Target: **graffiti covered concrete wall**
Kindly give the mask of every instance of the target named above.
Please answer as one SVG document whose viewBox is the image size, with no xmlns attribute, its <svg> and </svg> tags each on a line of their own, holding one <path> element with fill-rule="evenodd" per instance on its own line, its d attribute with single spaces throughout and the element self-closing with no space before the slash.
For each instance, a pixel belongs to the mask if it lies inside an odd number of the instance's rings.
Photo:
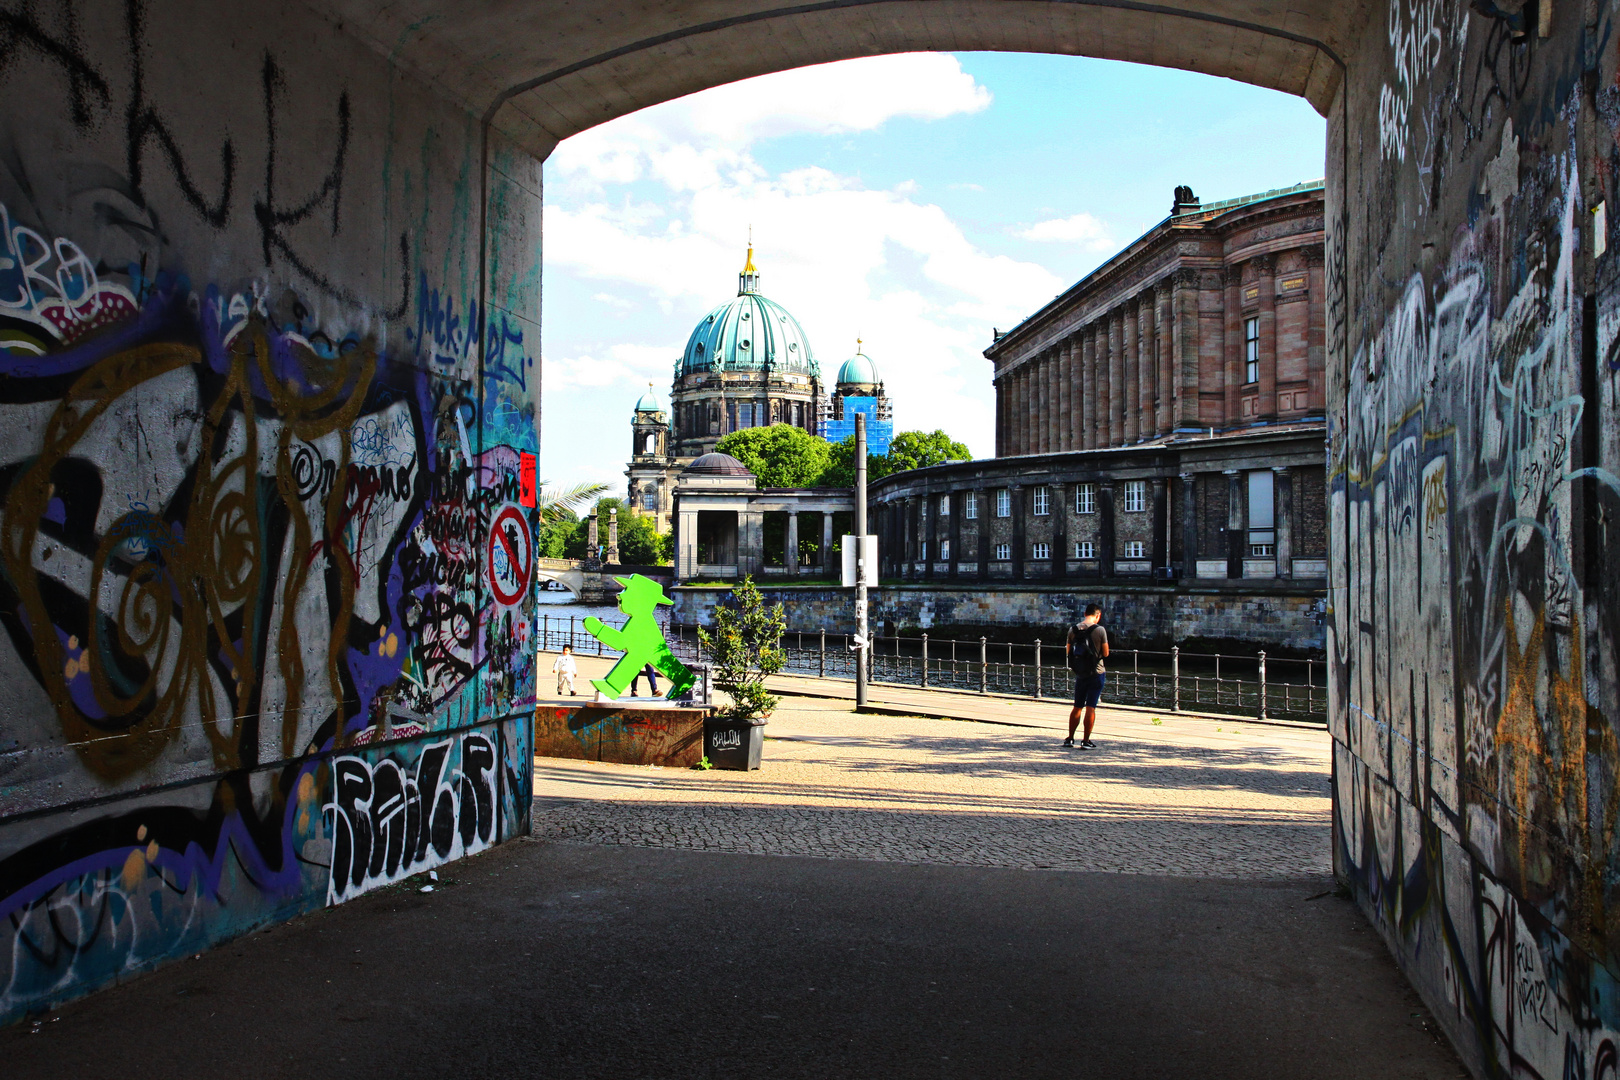
<svg viewBox="0 0 1620 1080">
<path fill-rule="evenodd" d="M 1475 1070 L 1483 1076 L 1594 1078 L 1620 1076 L 1620 933 L 1607 926 L 1610 911 L 1620 917 L 1620 745 L 1617 741 L 1616 573 L 1620 560 L 1620 426 L 1615 415 L 1620 349 L 1620 274 L 1612 216 L 1620 190 L 1620 47 L 1613 4 L 1393 0 L 1377 7 L 1348 96 L 1330 115 L 1329 167 L 1343 228 L 1330 241 L 1328 265 L 1338 271 L 1329 325 L 1337 366 L 1329 456 L 1332 548 L 1328 642 L 1334 665 L 1336 864 Z"/>
<path fill-rule="evenodd" d="M 126 0 L 0 3 L 0 346 L 0 1024 L 278 918 L 345 899 L 527 831 L 533 698 L 533 495 L 538 393 L 539 163 L 492 135 L 487 155 L 477 120 L 296 5 L 239 5 L 227 19 L 212 4 Z"/>
</svg>

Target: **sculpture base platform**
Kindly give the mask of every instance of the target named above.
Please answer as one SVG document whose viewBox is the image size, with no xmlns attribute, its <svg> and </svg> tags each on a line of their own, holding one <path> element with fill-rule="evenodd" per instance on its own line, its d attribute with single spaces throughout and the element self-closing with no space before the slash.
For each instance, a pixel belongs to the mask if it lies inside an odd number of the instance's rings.
<svg viewBox="0 0 1620 1080">
<path fill-rule="evenodd" d="M 623 698 L 616 702 L 594 703 L 542 704 L 535 710 L 535 756 L 629 764 L 689 767 L 696 764 L 704 754 L 704 719 L 713 711 L 705 707 L 691 708 Z"/>
</svg>

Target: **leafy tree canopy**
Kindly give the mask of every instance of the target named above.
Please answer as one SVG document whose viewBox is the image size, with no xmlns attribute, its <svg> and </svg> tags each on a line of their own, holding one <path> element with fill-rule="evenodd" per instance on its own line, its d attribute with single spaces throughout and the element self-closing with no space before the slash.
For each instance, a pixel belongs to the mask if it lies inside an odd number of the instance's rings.
<svg viewBox="0 0 1620 1080">
<path fill-rule="evenodd" d="M 629 508 L 622 498 L 600 498 L 596 504 L 599 529 L 599 542 L 605 546 L 609 538 L 610 509 L 618 509 L 618 537 L 620 562 L 633 565 L 659 565 L 670 561 L 670 539 L 658 535 L 652 515 L 643 515 Z M 589 520 L 568 516 L 542 528 L 537 548 L 540 557 L 585 558 L 589 537 Z"/>
<path fill-rule="evenodd" d="M 886 472 L 882 475 L 940 464 L 947 461 L 971 459 L 972 454 L 964 444 L 952 439 L 941 428 L 929 433 L 914 431 L 901 432 L 893 437 L 889 452 L 886 456 Z"/>
<path fill-rule="evenodd" d="M 855 481 L 854 436 L 833 444 L 790 425 L 779 424 L 736 431 L 722 438 L 715 449 L 738 459 L 755 474 L 761 487 L 852 487 Z M 972 457 L 968 448 L 938 428 L 934 432 L 908 431 L 894 435 L 888 455 L 868 454 L 868 477 L 870 481 L 898 472 Z"/>
<path fill-rule="evenodd" d="M 826 440 L 788 424 L 777 424 L 764 427 L 748 428 L 728 434 L 717 443 L 716 451 L 735 457 L 755 474 L 760 487 L 800 487 L 819 486 L 831 463 L 830 448 Z"/>
</svg>

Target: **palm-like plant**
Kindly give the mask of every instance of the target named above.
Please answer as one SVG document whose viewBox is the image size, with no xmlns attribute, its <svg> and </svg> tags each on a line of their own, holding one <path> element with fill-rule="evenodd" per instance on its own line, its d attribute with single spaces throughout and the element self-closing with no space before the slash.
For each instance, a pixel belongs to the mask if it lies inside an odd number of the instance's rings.
<svg viewBox="0 0 1620 1080">
<path fill-rule="evenodd" d="M 559 490 L 553 490 L 545 481 L 539 485 L 538 508 L 541 527 L 562 521 L 582 507 L 592 504 L 607 494 L 610 489 L 606 484 L 581 483 Z"/>
</svg>

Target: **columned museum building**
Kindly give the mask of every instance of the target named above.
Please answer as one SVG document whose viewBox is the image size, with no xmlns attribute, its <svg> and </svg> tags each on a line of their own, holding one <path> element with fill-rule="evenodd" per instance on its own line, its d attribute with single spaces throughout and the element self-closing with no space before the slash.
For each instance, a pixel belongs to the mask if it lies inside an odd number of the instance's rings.
<svg viewBox="0 0 1620 1080">
<path fill-rule="evenodd" d="M 870 485 L 885 577 L 911 581 L 1073 584 L 1096 582 L 1099 593 L 1166 587 L 1223 593 L 1250 591 L 1321 597 L 1325 586 L 1325 311 L 1323 190 L 1319 182 L 1201 206 L 1189 188 L 1177 188 L 1171 216 L 1007 333 L 997 331 L 985 355 L 994 366 L 997 457 L 898 473 Z"/>
</svg>

